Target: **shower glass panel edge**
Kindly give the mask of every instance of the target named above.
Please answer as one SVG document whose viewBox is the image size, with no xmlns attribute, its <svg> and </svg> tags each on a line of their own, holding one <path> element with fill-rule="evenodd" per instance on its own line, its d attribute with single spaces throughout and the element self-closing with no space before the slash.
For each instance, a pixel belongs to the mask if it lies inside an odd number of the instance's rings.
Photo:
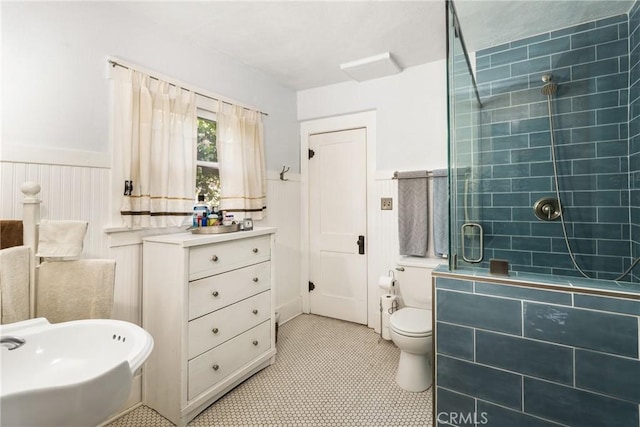
<svg viewBox="0 0 640 427">
<path fill-rule="evenodd" d="M 477 226 L 467 226 L 480 222 L 479 198 L 476 190 L 480 159 L 478 147 L 481 127 L 481 103 L 469 57 L 459 25 L 453 1 L 447 0 L 447 75 L 449 138 L 448 148 L 449 164 L 449 270 L 455 270 L 463 267 L 476 266 L 483 258 L 481 236 Z M 468 263 L 465 259 L 474 261 Z"/>
</svg>

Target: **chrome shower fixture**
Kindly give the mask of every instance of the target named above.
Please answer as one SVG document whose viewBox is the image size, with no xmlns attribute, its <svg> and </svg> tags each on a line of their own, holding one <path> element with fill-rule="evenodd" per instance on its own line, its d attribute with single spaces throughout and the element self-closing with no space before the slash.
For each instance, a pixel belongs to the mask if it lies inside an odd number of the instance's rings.
<svg viewBox="0 0 640 427">
<path fill-rule="evenodd" d="M 546 96 L 554 95 L 557 91 L 558 87 L 557 84 L 556 84 L 551 81 L 552 79 L 552 75 L 550 74 L 544 74 L 542 77 L 542 81 L 546 83 L 541 89 L 542 94 Z"/>
<path fill-rule="evenodd" d="M 548 197 L 542 198 L 535 202 L 533 207 L 536 217 L 544 221 L 552 221 L 560 217 L 561 213 L 561 207 L 559 199 Z"/>
</svg>

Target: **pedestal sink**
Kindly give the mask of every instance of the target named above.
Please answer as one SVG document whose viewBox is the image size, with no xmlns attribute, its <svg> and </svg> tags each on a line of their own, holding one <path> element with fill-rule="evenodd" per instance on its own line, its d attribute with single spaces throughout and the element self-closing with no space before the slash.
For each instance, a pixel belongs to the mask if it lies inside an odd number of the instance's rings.
<svg viewBox="0 0 640 427">
<path fill-rule="evenodd" d="M 95 426 L 105 421 L 125 403 L 130 393 L 133 376 L 150 354 L 153 347 L 153 340 L 150 334 L 136 325 L 122 321 L 102 319 L 81 320 L 54 324 L 49 323 L 44 317 L 0 326 L 0 425 L 10 427 L 86 427 Z"/>
</svg>

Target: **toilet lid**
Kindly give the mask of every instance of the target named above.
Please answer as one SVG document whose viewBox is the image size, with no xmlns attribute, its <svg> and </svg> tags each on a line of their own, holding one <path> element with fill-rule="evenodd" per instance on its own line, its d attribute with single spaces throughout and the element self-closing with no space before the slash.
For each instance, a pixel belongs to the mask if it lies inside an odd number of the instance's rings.
<svg viewBox="0 0 640 427">
<path fill-rule="evenodd" d="M 431 310 L 409 307 L 405 307 L 393 313 L 390 317 L 389 321 L 392 328 L 401 333 L 404 333 L 408 335 L 421 335 L 419 336 L 430 335 L 432 332 L 432 312 Z"/>
</svg>

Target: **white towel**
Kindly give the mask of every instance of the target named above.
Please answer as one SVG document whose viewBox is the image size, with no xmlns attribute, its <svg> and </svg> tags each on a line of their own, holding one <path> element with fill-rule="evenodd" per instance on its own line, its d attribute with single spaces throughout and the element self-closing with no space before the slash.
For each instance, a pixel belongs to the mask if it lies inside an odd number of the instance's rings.
<svg viewBox="0 0 640 427">
<path fill-rule="evenodd" d="M 26 246 L 18 246 L 0 250 L 0 308 L 1 316 L 0 323 L 5 324 L 29 319 L 30 300 L 29 295 L 30 253 L 30 248 Z"/>
<path fill-rule="evenodd" d="M 52 323 L 91 318 L 110 318 L 113 302 L 113 294 L 115 274 L 115 260 L 86 259 L 71 261 L 50 261 L 42 263 L 38 268 L 36 302 L 36 316 L 46 318 Z"/>
<path fill-rule="evenodd" d="M 44 257 L 67 258 L 77 258 L 82 254 L 83 244 L 88 225 L 87 221 L 53 221 L 41 220 L 39 227 L 39 237 L 38 250 L 35 256 Z"/>
</svg>

